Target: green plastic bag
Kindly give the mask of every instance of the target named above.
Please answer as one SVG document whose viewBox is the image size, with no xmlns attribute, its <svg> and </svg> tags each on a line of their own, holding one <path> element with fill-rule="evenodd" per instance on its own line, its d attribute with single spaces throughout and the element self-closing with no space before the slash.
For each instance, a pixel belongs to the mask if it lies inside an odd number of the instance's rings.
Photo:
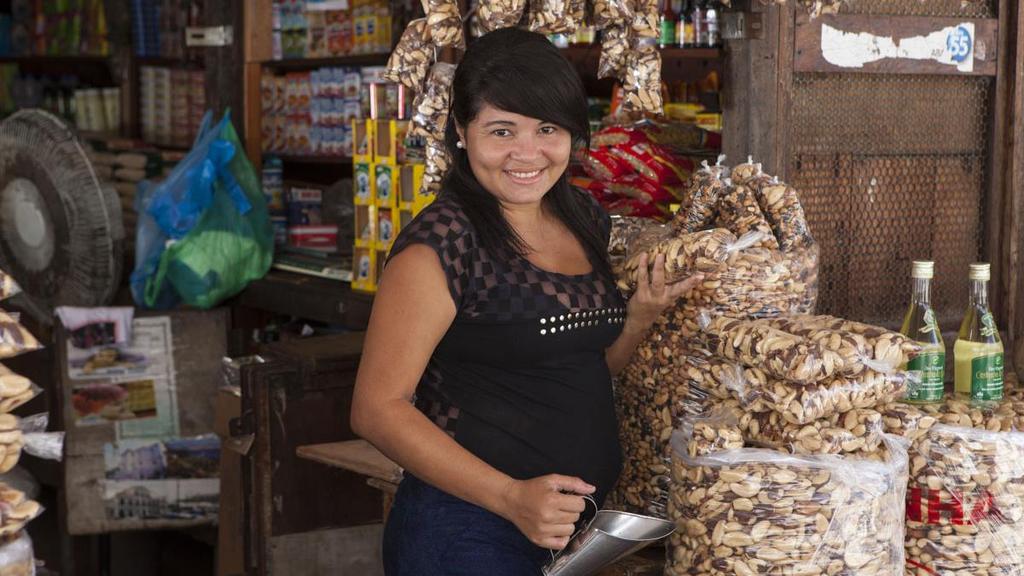
<svg viewBox="0 0 1024 576">
<path fill-rule="evenodd" d="M 217 125 L 218 135 L 214 147 L 220 154 L 209 153 L 199 175 L 191 175 L 190 181 L 212 181 L 212 197 L 208 206 L 184 237 L 170 243 L 162 253 L 157 271 L 147 282 L 145 298 L 147 306 L 157 304 L 163 284 L 168 281 L 184 303 L 203 309 L 210 308 L 243 290 L 250 281 L 263 277 L 270 268 L 273 256 L 273 233 L 265 200 L 257 174 L 245 154 L 234 127 L 225 112 L 225 118 Z"/>
</svg>

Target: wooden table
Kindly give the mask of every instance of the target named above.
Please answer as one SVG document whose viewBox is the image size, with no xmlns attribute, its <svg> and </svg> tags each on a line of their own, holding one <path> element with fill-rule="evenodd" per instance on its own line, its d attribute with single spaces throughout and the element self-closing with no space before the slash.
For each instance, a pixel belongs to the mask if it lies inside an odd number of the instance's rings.
<svg viewBox="0 0 1024 576">
<path fill-rule="evenodd" d="M 385 519 L 392 503 L 395 491 L 402 477 L 402 469 L 364 440 L 347 441 L 300 446 L 296 452 L 299 457 L 362 474 L 368 477 L 367 483 L 383 492 L 384 496 L 384 515 Z M 660 547 L 650 547 L 618 562 L 614 565 L 601 572 L 599 576 L 660 576 L 663 572 L 665 550 Z"/>
</svg>

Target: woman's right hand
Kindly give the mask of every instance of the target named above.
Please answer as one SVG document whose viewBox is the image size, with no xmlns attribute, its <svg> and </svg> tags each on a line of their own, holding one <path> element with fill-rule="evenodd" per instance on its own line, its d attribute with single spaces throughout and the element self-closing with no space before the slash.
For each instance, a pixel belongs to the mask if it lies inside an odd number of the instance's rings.
<svg viewBox="0 0 1024 576">
<path fill-rule="evenodd" d="M 552 474 L 527 480 L 511 480 L 505 491 L 504 498 L 505 508 L 503 516 L 515 524 L 520 531 L 536 546 L 559 551 L 567 545 L 574 531 L 574 527 L 586 505 L 582 495 L 590 495 L 597 489 L 578 478 Z"/>
</svg>

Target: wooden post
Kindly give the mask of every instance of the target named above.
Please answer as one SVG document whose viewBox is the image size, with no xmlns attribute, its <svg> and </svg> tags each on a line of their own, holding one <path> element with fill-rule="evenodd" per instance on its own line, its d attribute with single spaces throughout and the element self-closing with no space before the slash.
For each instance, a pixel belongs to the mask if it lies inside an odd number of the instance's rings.
<svg viewBox="0 0 1024 576">
<path fill-rule="evenodd" d="M 261 169 L 262 161 L 262 99 L 261 95 L 262 63 L 271 60 L 273 56 L 272 24 L 271 20 L 272 8 L 272 0 L 251 0 L 246 4 L 243 17 L 245 42 L 244 52 L 243 87 L 245 141 L 246 152 L 257 169 Z"/>
<path fill-rule="evenodd" d="M 206 3 L 204 13 L 204 26 L 232 26 L 234 35 L 232 44 L 224 47 L 204 48 L 205 56 L 205 70 L 208 107 L 219 117 L 229 107 L 232 111 L 232 118 L 242 140 L 246 139 L 245 126 L 239 119 L 244 118 L 244 108 L 243 87 L 238 80 L 243 76 L 242 63 L 244 38 L 245 32 L 242 15 L 247 0 L 225 0 Z"/>
</svg>

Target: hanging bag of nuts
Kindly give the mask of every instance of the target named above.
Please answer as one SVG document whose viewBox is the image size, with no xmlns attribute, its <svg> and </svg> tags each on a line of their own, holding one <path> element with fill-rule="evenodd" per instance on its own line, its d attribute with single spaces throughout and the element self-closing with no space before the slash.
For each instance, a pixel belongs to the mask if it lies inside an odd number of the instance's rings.
<svg viewBox="0 0 1024 576">
<path fill-rule="evenodd" d="M 586 0 L 530 0 L 529 30 L 545 34 L 573 34 L 585 20 Z"/>
<path fill-rule="evenodd" d="M 772 450 L 745 448 L 690 456 L 692 435 L 679 431 L 673 435 L 672 492 L 668 507 L 670 519 L 677 523 L 677 530 L 668 540 L 665 576 L 752 576 L 756 574 L 868 574 L 880 576 L 902 576 L 904 571 L 903 510 L 907 473 L 906 447 L 897 437 L 883 437 L 890 457 L 885 461 L 877 462 L 833 455 L 799 456 L 782 454 Z"/>
<path fill-rule="evenodd" d="M 422 18 L 411 21 L 406 28 L 389 59 L 383 77 L 389 81 L 402 84 L 415 93 L 419 93 L 422 89 L 434 57 L 435 48 L 430 41 L 430 31 L 427 25 L 427 19 Z"/>
<path fill-rule="evenodd" d="M 479 0 L 477 7 L 477 16 L 480 27 L 484 33 L 490 32 L 499 29 L 513 27 L 519 24 L 526 6 L 526 0 Z"/>
</svg>

